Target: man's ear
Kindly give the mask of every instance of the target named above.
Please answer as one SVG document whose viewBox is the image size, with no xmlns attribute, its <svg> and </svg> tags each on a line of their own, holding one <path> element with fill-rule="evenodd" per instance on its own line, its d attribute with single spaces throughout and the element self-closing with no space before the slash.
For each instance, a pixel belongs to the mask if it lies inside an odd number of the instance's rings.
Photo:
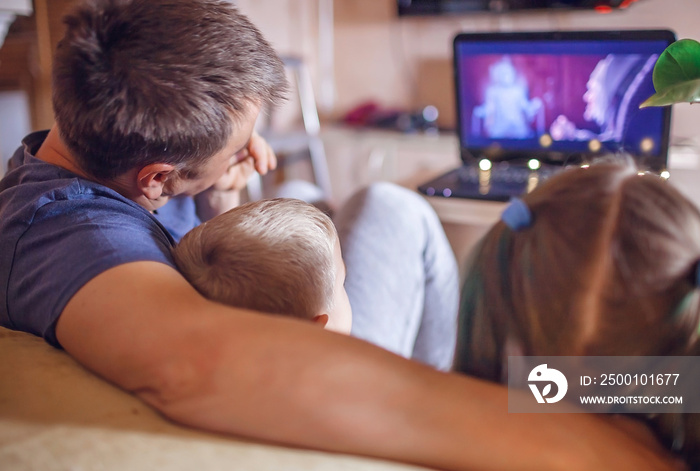
<svg viewBox="0 0 700 471">
<path fill-rule="evenodd" d="M 325 327 L 328 322 L 329 318 L 328 314 L 321 314 L 316 316 L 315 315 L 312 319 L 312 323 L 313 322 L 320 325 L 321 327 Z"/>
<path fill-rule="evenodd" d="M 164 186 L 167 180 L 174 175 L 176 169 L 174 165 L 163 163 L 155 163 L 144 166 L 137 174 L 137 183 L 139 191 L 150 200 L 155 200 L 162 196 Z"/>
</svg>

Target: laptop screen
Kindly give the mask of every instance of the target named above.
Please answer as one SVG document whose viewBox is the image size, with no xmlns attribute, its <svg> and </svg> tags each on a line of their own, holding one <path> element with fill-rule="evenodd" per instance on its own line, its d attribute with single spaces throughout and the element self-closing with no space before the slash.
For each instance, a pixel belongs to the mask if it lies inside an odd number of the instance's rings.
<svg viewBox="0 0 700 471">
<path fill-rule="evenodd" d="M 639 104 L 654 93 L 652 78 L 653 67 L 659 55 L 675 38 L 673 32 L 665 31 L 616 31 L 461 34 L 455 38 L 454 49 L 458 126 L 463 159 L 488 157 L 493 160 L 536 157 L 552 162 L 563 162 L 623 151 L 635 157 L 640 164 L 657 170 L 665 167 L 666 162 L 670 121 L 670 107 L 639 109 Z"/>
</svg>

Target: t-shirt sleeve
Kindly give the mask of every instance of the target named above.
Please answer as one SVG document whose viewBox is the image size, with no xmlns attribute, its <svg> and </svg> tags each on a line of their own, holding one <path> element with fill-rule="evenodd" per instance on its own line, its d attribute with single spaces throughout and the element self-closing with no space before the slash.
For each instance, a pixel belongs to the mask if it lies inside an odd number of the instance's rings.
<svg viewBox="0 0 700 471">
<path fill-rule="evenodd" d="M 13 328 L 30 332 L 43 337 L 50 344 L 60 347 L 55 332 L 56 322 L 68 302 L 84 284 L 108 269 L 127 263 L 138 261 L 156 261 L 175 267 L 170 254 L 171 240 L 162 226 L 144 210 L 127 205 L 120 201 L 107 199 L 97 202 L 91 198 L 50 202 L 37 210 L 31 223 L 19 239 L 15 250 L 8 287 L 8 315 Z"/>
<path fill-rule="evenodd" d="M 201 223 L 197 215 L 195 203 L 193 197 L 181 195 L 172 198 L 162 207 L 158 209 L 156 216 L 158 220 L 168 231 L 177 243 L 189 231 Z"/>
</svg>

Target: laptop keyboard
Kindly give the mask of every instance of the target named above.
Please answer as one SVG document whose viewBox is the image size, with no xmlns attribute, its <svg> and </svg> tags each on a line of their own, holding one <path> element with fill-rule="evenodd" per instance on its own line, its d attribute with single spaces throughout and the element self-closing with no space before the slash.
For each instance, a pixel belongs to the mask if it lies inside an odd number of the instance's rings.
<svg viewBox="0 0 700 471">
<path fill-rule="evenodd" d="M 513 197 L 528 193 L 553 175 L 561 171 L 563 167 L 556 165 L 544 165 L 536 170 L 532 170 L 524 163 L 497 162 L 488 170 L 482 170 L 475 164 L 467 164 L 444 175 L 422 185 L 417 189 L 428 196 L 452 197 L 501 201 L 507 201 Z"/>
<path fill-rule="evenodd" d="M 492 168 L 486 171 L 482 170 L 476 165 L 466 165 L 458 169 L 458 177 L 462 182 L 469 183 L 476 183 L 483 182 L 488 179 L 492 183 L 526 183 L 532 178 L 537 178 L 541 182 L 545 180 L 561 170 L 561 167 L 555 166 L 544 166 L 537 170 L 532 170 L 526 166 L 522 165 L 515 165 L 505 162 L 493 164 Z"/>
</svg>

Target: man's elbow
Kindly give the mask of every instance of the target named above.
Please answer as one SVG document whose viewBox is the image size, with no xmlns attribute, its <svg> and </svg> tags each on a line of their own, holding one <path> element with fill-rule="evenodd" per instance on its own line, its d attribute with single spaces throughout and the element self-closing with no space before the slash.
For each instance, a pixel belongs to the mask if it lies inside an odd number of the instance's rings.
<svg viewBox="0 0 700 471">
<path fill-rule="evenodd" d="M 208 372 L 210 368 L 204 368 L 196 362 L 184 355 L 178 355 L 178 359 L 166 359 L 156 366 L 147 382 L 135 388 L 130 388 L 131 392 L 164 415 L 174 420 L 188 422 L 177 412 L 183 409 L 183 405 L 198 402 L 204 398 L 211 389 L 212 379 Z"/>
</svg>

